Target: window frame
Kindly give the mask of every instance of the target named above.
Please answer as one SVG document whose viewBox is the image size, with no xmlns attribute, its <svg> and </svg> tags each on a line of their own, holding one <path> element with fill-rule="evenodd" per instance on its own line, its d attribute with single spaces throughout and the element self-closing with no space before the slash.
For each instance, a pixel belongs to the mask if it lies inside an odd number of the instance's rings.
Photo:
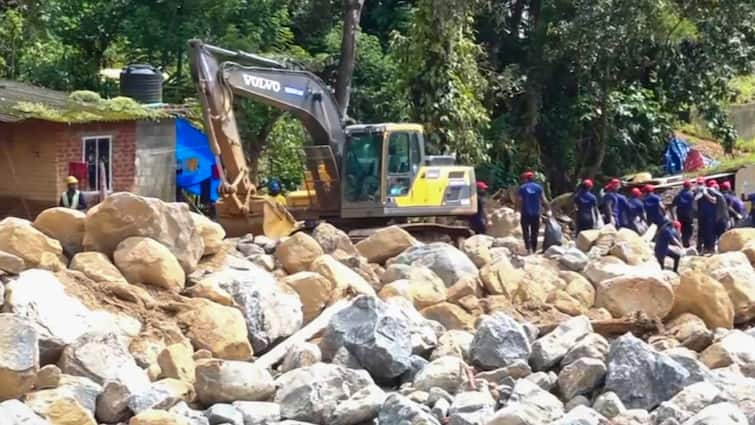
<svg viewBox="0 0 755 425">
<path fill-rule="evenodd" d="M 109 151 L 108 161 L 109 165 L 107 170 L 108 174 L 108 184 L 105 191 L 113 191 L 113 135 L 95 135 L 93 136 L 85 136 L 81 137 L 82 142 L 81 145 L 81 157 L 83 163 L 88 164 L 86 156 L 86 149 L 87 141 L 93 141 L 95 142 L 97 158 L 99 158 L 99 141 L 105 139 L 108 141 Z M 99 191 L 99 187 L 98 180 L 95 184 L 95 189 L 90 189 L 91 182 L 88 181 L 88 187 L 84 191 Z M 99 171 L 98 169 L 95 175 L 97 180 L 99 177 Z M 88 166 L 87 168 L 87 174 L 88 172 Z"/>
<path fill-rule="evenodd" d="M 388 153 L 386 156 L 386 176 L 400 176 L 411 175 L 413 172 L 412 168 L 411 151 L 412 140 L 411 133 L 403 131 L 395 131 L 390 133 L 386 147 Z M 391 145 L 394 140 L 400 140 L 397 136 L 405 136 L 406 155 L 407 163 L 407 171 L 391 171 L 390 168 L 390 153 L 389 155 Z M 399 168 L 400 170 L 401 163 L 399 163 Z"/>
</svg>

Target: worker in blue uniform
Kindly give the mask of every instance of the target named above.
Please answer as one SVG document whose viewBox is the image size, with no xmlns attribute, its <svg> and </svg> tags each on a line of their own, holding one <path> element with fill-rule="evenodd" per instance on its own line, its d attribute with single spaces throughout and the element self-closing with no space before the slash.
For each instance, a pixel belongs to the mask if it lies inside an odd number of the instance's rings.
<svg viewBox="0 0 755 425">
<path fill-rule="evenodd" d="M 577 213 L 577 233 L 581 232 L 581 231 L 595 228 L 597 219 L 597 198 L 590 192 L 593 187 L 593 181 L 589 179 L 585 179 L 582 183 L 573 200 Z"/>
<path fill-rule="evenodd" d="M 604 216 L 605 224 L 611 224 L 616 228 L 624 227 L 628 224 L 627 215 L 627 199 L 617 191 L 621 188 L 621 181 L 617 179 L 613 179 L 604 187 L 605 193 L 602 201 L 602 205 Z"/>
<path fill-rule="evenodd" d="M 643 203 L 648 222 L 650 224 L 654 224 L 659 227 L 666 221 L 665 210 L 661 197 L 655 193 L 655 186 L 648 184 L 643 187 L 643 191 L 645 195 L 643 199 Z"/>
<path fill-rule="evenodd" d="M 684 182 L 682 190 L 675 196 L 672 202 L 672 208 L 671 213 L 675 220 L 680 222 L 681 226 L 681 237 L 683 245 L 686 249 L 690 246 L 690 240 L 694 230 L 694 194 L 691 189 L 692 187 L 692 182 L 688 180 Z"/>
<path fill-rule="evenodd" d="M 522 174 L 522 183 L 518 191 L 518 199 L 521 215 L 521 223 L 522 231 L 525 247 L 530 254 L 534 253 L 537 249 L 537 240 L 539 232 L 542 209 L 549 209 L 542 186 L 535 182 L 533 171 L 528 171 Z"/>
<path fill-rule="evenodd" d="M 700 192 L 696 196 L 699 239 L 698 237 L 698 251 L 702 254 L 711 254 L 715 251 L 716 235 L 716 227 L 717 205 L 718 200 L 713 191 L 716 184 L 715 180 L 710 180 L 705 187 L 700 188 Z"/>
<path fill-rule="evenodd" d="M 728 181 L 724 181 L 721 185 L 721 190 L 727 205 L 730 218 L 728 228 L 734 227 L 745 215 L 745 209 L 744 202 L 736 196 L 731 187 L 731 183 Z"/>
<path fill-rule="evenodd" d="M 749 202 L 750 204 L 749 222 L 749 226 L 755 227 L 755 192 L 747 194 L 743 193 L 741 198 L 743 202 Z"/>
<path fill-rule="evenodd" d="M 677 273 L 680 259 L 680 254 L 674 251 L 671 247 L 674 246 L 681 248 L 682 244 L 679 233 L 682 225 L 679 221 L 673 221 L 666 219 L 661 225 L 656 240 L 654 252 L 656 257 L 662 268 L 664 268 L 666 258 L 671 257 L 674 262 L 673 270 Z"/>
<path fill-rule="evenodd" d="M 644 234 L 647 229 L 647 221 L 645 209 L 641 197 L 641 192 L 639 188 L 633 188 L 630 193 L 630 197 L 627 202 L 628 206 L 628 212 L 627 212 L 630 228 L 639 234 Z"/>
</svg>

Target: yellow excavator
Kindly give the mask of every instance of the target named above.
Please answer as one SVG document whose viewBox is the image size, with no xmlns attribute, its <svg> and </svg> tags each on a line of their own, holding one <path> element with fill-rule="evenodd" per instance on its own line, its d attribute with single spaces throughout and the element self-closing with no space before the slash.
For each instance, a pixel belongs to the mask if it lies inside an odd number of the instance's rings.
<svg viewBox="0 0 755 425">
<path fill-rule="evenodd" d="M 414 234 L 431 233 L 445 234 L 455 240 L 472 234 L 466 226 L 449 226 L 432 223 L 408 223 L 413 217 L 460 217 L 474 215 L 477 210 L 475 173 L 472 167 L 455 165 L 453 156 L 431 156 L 426 152 L 422 126 L 417 124 L 363 124 L 346 126 L 328 86 L 314 74 L 255 54 L 232 51 L 191 39 L 189 43 L 192 78 L 198 90 L 206 131 L 221 174 L 220 199 L 216 206 L 218 220 L 230 236 L 252 233 L 279 239 L 303 227 L 302 223 L 314 223 L 325 220 L 348 230 L 370 229 L 392 223 L 399 224 Z M 287 194 L 287 208 L 266 196 L 261 196 L 252 182 L 242 146 L 232 105 L 234 96 L 247 97 L 287 112 L 300 119 L 312 138 L 312 145 L 304 147 L 305 180 L 303 189 Z"/>
</svg>

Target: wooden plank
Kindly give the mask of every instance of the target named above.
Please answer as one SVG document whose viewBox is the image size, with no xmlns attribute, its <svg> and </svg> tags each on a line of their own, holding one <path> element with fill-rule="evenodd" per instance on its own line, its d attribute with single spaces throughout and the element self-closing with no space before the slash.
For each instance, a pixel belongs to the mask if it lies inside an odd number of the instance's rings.
<svg viewBox="0 0 755 425">
<path fill-rule="evenodd" d="M 292 347 L 296 345 L 310 340 L 327 327 L 332 317 L 337 313 L 351 304 L 351 300 L 341 300 L 328 307 L 315 319 L 297 332 L 280 343 L 274 348 L 257 359 L 254 363 L 267 369 L 271 369 L 281 361 Z"/>
</svg>

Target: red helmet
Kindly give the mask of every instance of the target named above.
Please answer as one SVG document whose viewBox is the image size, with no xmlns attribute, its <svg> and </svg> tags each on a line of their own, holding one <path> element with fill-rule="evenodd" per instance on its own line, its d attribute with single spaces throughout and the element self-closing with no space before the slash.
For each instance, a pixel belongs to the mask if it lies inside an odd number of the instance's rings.
<svg viewBox="0 0 755 425">
<path fill-rule="evenodd" d="M 718 186 L 718 183 L 713 179 L 707 181 L 707 186 L 712 188 Z"/>
<path fill-rule="evenodd" d="M 647 184 L 643 186 L 642 191 L 645 193 L 651 193 L 655 191 L 655 187 L 654 186 L 650 184 Z"/>
<path fill-rule="evenodd" d="M 673 220 L 673 225 L 676 230 L 680 230 L 682 226 L 681 222 L 677 220 L 675 220 L 674 222 Z"/>
<path fill-rule="evenodd" d="M 530 171 L 525 171 L 527 172 L 522 173 L 521 178 L 522 180 L 526 181 L 530 180 L 534 178 L 534 172 Z"/>
<path fill-rule="evenodd" d="M 607 188 L 612 189 L 617 189 L 621 187 L 621 181 L 618 179 L 614 178 L 612 179 L 611 179 L 607 185 Z"/>
<path fill-rule="evenodd" d="M 484 191 L 488 190 L 488 186 L 486 182 L 482 181 L 478 181 L 477 180 L 476 185 L 477 190 Z"/>
<path fill-rule="evenodd" d="M 590 179 L 584 179 L 582 183 L 585 188 L 590 189 L 593 187 L 593 181 Z"/>
<path fill-rule="evenodd" d="M 683 187 L 688 189 L 691 188 L 692 184 L 692 182 L 691 180 L 687 180 L 683 182 Z"/>
<path fill-rule="evenodd" d="M 731 190 L 731 183 L 728 181 L 723 181 L 721 185 L 721 190 L 723 190 L 727 191 Z"/>
<path fill-rule="evenodd" d="M 635 188 L 632 189 L 631 192 L 632 197 L 636 198 L 641 196 L 641 192 L 640 189 L 635 187 Z"/>
</svg>

